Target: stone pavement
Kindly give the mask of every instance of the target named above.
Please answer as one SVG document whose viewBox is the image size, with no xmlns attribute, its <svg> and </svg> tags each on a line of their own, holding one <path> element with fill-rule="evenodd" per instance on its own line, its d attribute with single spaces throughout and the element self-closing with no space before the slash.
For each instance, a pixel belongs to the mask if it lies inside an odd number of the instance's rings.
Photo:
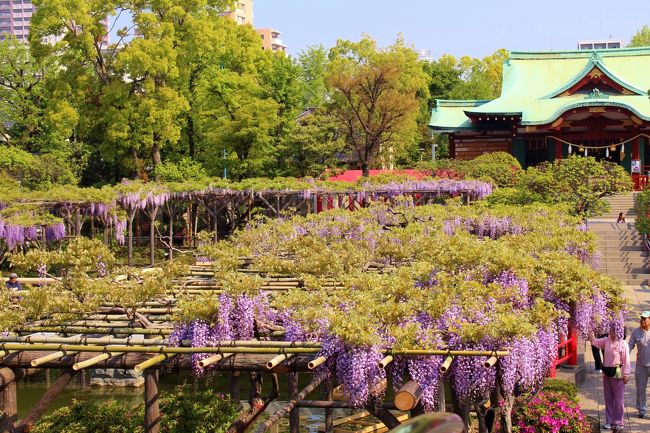
<svg viewBox="0 0 650 433">
<path fill-rule="evenodd" d="M 581 408 L 588 415 L 600 419 L 602 427 L 605 423 L 605 414 L 601 374 L 594 374 L 594 364 L 590 346 L 588 342 L 579 342 L 579 363 L 583 361 L 587 372 L 585 382 L 579 385 L 579 395 Z M 645 433 L 650 432 L 650 419 L 641 419 L 637 417 L 638 412 L 635 407 L 636 393 L 633 373 L 635 367 L 636 349 L 631 353 L 632 369 L 632 375 L 625 389 L 626 415 L 624 433 Z M 631 307 L 631 313 L 626 327 L 628 338 L 632 329 L 639 326 L 638 318 L 641 311 L 650 310 L 650 288 L 646 285 L 639 286 L 625 286 L 625 295 Z"/>
</svg>

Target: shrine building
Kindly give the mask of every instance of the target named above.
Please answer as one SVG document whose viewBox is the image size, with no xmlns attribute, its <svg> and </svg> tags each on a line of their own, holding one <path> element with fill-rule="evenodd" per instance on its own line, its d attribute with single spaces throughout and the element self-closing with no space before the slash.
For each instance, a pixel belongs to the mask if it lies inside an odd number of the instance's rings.
<svg viewBox="0 0 650 433">
<path fill-rule="evenodd" d="M 484 153 L 504 151 L 515 156 L 524 168 L 544 162 L 567 157 L 571 153 L 586 155 L 619 163 L 636 176 L 650 172 L 650 100 L 648 94 L 650 87 L 650 48 L 624 48 L 585 51 L 531 52 L 512 52 L 504 64 L 501 96 L 494 100 L 437 100 L 429 126 L 438 133 L 448 134 L 449 140 L 450 156 L 457 159 L 471 159 Z"/>
</svg>

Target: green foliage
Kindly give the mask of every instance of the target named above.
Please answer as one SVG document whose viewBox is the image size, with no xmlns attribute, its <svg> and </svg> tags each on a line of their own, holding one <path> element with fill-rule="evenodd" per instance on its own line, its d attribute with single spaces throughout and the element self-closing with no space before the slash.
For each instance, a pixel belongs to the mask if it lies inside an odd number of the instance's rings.
<svg viewBox="0 0 650 433">
<path fill-rule="evenodd" d="M 57 184 L 65 185 L 78 183 L 74 174 L 65 163 L 59 160 L 55 156 L 49 155 L 45 155 L 39 156 L 33 155 L 17 147 L 10 146 L 8 147 L 0 147 L 0 170 L 19 182 L 23 186 L 30 189 L 45 190 Z"/>
<path fill-rule="evenodd" d="M 548 378 L 544 380 L 542 391 L 547 392 L 555 392 L 563 395 L 567 398 L 575 403 L 579 403 L 578 394 L 578 389 L 576 385 L 572 382 L 560 379 Z"/>
<path fill-rule="evenodd" d="M 506 50 L 502 49 L 482 59 L 471 58 L 467 56 L 457 59 L 451 55 L 443 55 L 439 60 L 424 62 L 424 70 L 430 76 L 429 87 L 431 98 L 428 109 L 432 109 L 436 99 L 467 99 L 490 100 L 499 96 L 501 90 L 502 72 L 503 63 L 508 54 Z"/>
<path fill-rule="evenodd" d="M 650 46 L 650 29 L 647 24 L 645 25 L 635 33 L 632 37 L 627 47 L 645 47 Z"/>
<path fill-rule="evenodd" d="M 101 433 L 105 432 L 112 433 L 136 433 L 143 432 L 143 411 L 128 407 L 115 400 L 100 403 L 92 401 L 86 401 L 73 400 L 72 404 L 57 410 L 51 415 L 46 415 L 33 427 L 32 432 L 37 433 Z"/>
<path fill-rule="evenodd" d="M 566 251 L 581 249 L 586 256 L 595 254 L 595 242 L 592 234 L 578 230 L 581 219 L 566 215 L 561 207 L 555 208 L 537 204 L 513 207 L 500 205 L 449 206 L 389 207 L 375 203 L 372 207 L 351 213 L 339 210 L 285 220 L 264 221 L 251 228 L 236 233 L 231 239 L 202 247 L 201 253 L 213 261 L 216 273 L 225 290 L 235 296 L 248 289 L 248 293 L 255 293 L 263 281 L 235 272 L 241 264 L 242 253 L 253 259 L 253 267 L 268 276 L 293 276 L 302 280 L 305 288 L 274 296 L 275 308 L 290 310 L 308 332 L 318 333 L 322 323 L 328 323 L 328 331 L 350 344 L 366 346 L 382 345 L 387 331 L 404 348 L 437 346 L 436 339 L 422 340 L 418 323 L 403 327 L 404 321 L 416 311 L 425 311 L 435 320 L 452 305 L 459 307 L 463 320 L 450 327 L 463 341 L 474 342 L 483 340 L 506 341 L 516 336 L 527 336 L 564 314 L 542 299 L 549 291 L 569 305 L 594 296 L 596 290 L 605 294 L 613 311 L 623 308 L 621 283 L 599 273 Z M 497 239 L 481 238 L 459 229 L 452 235 L 443 233 L 444 221 L 476 221 L 505 220 L 521 228 L 521 234 L 503 236 Z M 483 284 L 486 275 L 498 275 L 508 270 L 527 280 L 529 292 L 536 301 L 525 315 L 512 315 L 518 292 Z M 219 305 L 205 301 L 183 303 L 181 320 L 195 316 L 213 320 Z M 326 288 L 328 297 L 314 297 L 312 291 Z M 428 282 L 433 275 L 438 284 L 428 287 Z M 377 266 L 384 270 L 380 273 L 367 271 Z M 479 317 L 488 321 L 477 322 L 471 319 Z M 492 302 L 497 306 L 493 309 L 485 310 Z M 334 283 L 342 289 L 331 289 Z"/>
<path fill-rule="evenodd" d="M 78 318 L 84 314 L 95 312 L 102 305 L 107 304 L 125 308 L 130 314 L 144 302 L 151 300 L 165 293 L 172 285 L 172 279 L 187 273 L 187 266 L 173 262 L 161 268 L 148 269 L 114 268 L 116 260 L 110 249 L 98 240 L 79 237 L 72 240 L 59 250 L 48 251 L 36 249 L 6 255 L 11 266 L 24 272 L 34 271 L 44 265 L 48 273 L 59 279 L 56 283 L 41 287 L 34 287 L 21 293 L 22 301 L 8 309 L 0 309 L 0 330 L 12 329 L 32 320 L 43 320 L 48 323 L 57 323 Z M 98 263 L 104 263 L 107 274 L 103 276 Z M 0 303 L 9 304 L 8 298 L 3 298 Z"/>
<path fill-rule="evenodd" d="M 203 179 L 207 177 L 206 171 L 200 163 L 189 158 L 183 158 L 177 162 L 165 162 L 156 168 L 155 173 L 163 182 L 183 182 Z"/>
<path fill-rule="evenodd" d="M 510 154 L 503 152 L 494 152 L 481 155 L 472 160 L 467 162 L 465 166 L 466 177 L 489 181 L 500 187 L 507 187 L 514 186 L 521 171 L 521 166 L 517 160 Z"/>
<path fill-rule="evenodd" d="M 163 392 L 160 399 L 161 419 L 161 432 L 170 433 L 223 433 L 236 417 L 238 412 L 238 404 L 220 394 L 216 394 L 210 390 L 194 391 L 190 385 L 178 386 L 172 393 Z M 144 405 L 140 404 L 135 407 L 130 407 L 113 400 L 102 402 L 73 400 L 72 405 L 56 410 L 53 414 L 43 417 L 32 429 L 32 433 L 143 433 Z"/>
<path fill-rule="evenodd" d="M 632 182 L 628 173 L 620 165 L 604 161 L 598 162 L 594 157 L 582 157 L 573 155 L 568 158 L 530 168 L 521 177 L 518 187 L 532 192 L 541 195 L 546 203 L 566 203 L 574 214 L 586 217 L 590 217 L 604 213 L 608 208 L 608 203 L 601 199 L 606 196 L 632 191 Z"/>
<path fill-rule="evenodd" d="M 642 234 L 650 234 L 650 190 L 645 190 L 635 195 L 635 209 L 637 213 L 635 222 L 635 226 L 638 232 Z"/>
</svg>

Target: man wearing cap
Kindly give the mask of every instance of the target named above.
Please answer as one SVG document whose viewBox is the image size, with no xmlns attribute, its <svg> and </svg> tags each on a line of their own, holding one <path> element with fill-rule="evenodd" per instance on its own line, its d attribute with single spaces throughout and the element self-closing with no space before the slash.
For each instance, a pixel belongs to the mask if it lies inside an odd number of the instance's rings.
<svg viewBox="0 0 650 433">
<path fill-rule="evenodd" d="M 12 272 L 9 276 L 9 280 L 5 283 L 7 289 L 11 291 L 18 291 L 22 290 L 22 288 L 17 278 L 18 278 L 17 274 L 13 273 Z"/>
<path fill-rule="evenodd" d="M 636 346 L 637 352 L 635 373 L 636 391 L 636 406 L 639 412 L 639 418 L 646 418 L 647 414 L 647 403 L 646 399 L 647 393 L 647 385 L 650 374 L 650 311 L 643 311 L 640 316 L 640 327 L 634 329 L 628 342 L 630 351 Z"/>
</svg>

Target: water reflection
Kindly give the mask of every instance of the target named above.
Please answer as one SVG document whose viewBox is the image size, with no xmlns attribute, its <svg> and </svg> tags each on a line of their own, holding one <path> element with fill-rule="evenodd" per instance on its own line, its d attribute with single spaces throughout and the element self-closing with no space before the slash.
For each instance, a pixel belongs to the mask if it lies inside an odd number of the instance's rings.
<svg viewBox="0 0 650 433">
<path fill-rule="evenodd" d="M 70 404 L 73 399 L 85 401 L 91 400 L 98 401 L 116 400 L 122 403 L 135 405 L 141 403 L 143 399 L 144 387 L 135 388 L 131 387 L 118 387 L 90 386 L 88 372 L 84 372 L 77 375 L 61 394 L 54 400 L 48 410 L 48 414 L 59 408 Z M 18 382 L 17 386 L 18 414 L 20 419 L 28 413 L 29 409 L 35 405 L 51 383 L 58 377 L 58 371 L 50 369 L 49 373 L 42 371 Z M 160 381 L 160 387 L 162 391 L 171 391 L 175 386 L 188 383 L 194 385 L 198 389 L 210 388 L 227 394 L 230 376 L 221 372 L 202 379 L 197 379 L 188 372 L 162 374 Z M 313 408 L 300 408 L 300 414 L 301 432 L 317 433 L 319 424 L 324 424 L 325 410 Z M 241 388 L 241 397 L 246 400 L 250 389 L 247 374 L 243 374 L 240 380 Z M 262 421 L 285 404 L 285 400 L 279 400 L 271 403 Z M 287 382 L 285 376 L 280 376 L 280 383 L 281 397 L 286 397 Z M 348 409 L 334 409 L 335 417 L 348 415 L 354 412 Z M 308 385 L 311 379 L 310 375 L 301 375 L 300 380 L 300 389 Z M 284 418 L 279 423 L 279 432 L 288 431 L 288 419 Z M 264 384 L 264 392 L 268 392 L 270 387 L 267 379 Z M 314 400 L 319 398 L 319 390 L 313 393 Z"/>
</svg>

